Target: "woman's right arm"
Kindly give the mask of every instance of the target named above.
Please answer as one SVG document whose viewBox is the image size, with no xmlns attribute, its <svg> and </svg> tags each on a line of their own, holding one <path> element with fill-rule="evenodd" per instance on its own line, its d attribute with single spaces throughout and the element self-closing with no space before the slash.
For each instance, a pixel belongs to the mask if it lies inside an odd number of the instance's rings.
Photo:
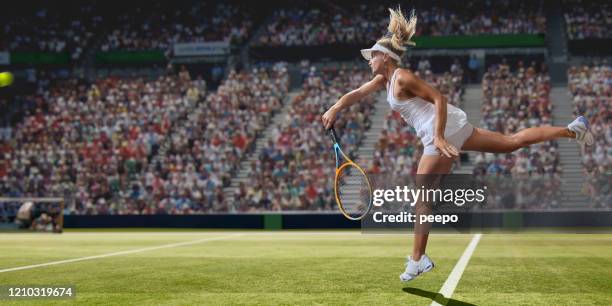
<svg viewBox="0 0 612 306">
<path fill-rule="evenodd" d="M 343 96 L 322 116 L 322 120 L 325 127 L 327 129 L 331 128 L 336 119 L 337 113 L 341 110 L 349 107 L 359 101 L 363 98 L 376 91 L 380 90 L 384 88 L 385 80 L 382 75 L 376 75 L 373 79 L 359 87 L 359 88 L 351 91 Z"/>
</svg>

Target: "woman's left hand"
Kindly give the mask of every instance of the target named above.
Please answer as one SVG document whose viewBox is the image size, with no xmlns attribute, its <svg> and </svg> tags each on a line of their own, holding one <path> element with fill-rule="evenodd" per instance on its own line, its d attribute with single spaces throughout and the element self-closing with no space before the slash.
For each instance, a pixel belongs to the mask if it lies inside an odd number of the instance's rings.
<svg viewBox="0 0 612 306">
<path fill-rule="evenodd" d="M 459 152 L 456 147 L 446 141 L 446 139 L 437 137 L 435 138 L 434 139 L 434 146 L 439 149 L 442 153 L 443 154 L 449 158 L 451 158 L 459 156 Z"/>
</svg>

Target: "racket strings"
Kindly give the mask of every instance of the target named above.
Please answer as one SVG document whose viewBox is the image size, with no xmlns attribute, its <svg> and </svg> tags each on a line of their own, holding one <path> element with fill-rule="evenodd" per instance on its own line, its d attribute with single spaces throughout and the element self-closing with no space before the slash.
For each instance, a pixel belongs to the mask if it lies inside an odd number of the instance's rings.
<svg viewBox="0 0 612 306">
<path fill-rule="evenodd" d="M 368 211 L 371 201 L 371 190 L 366 176 L 354 165 L 343 167 L 338 174 L 338 179 L 337 191 L 340 204 L 344 211 L 351 216 L 356 217 L 364 215 Z"/>
</svg>

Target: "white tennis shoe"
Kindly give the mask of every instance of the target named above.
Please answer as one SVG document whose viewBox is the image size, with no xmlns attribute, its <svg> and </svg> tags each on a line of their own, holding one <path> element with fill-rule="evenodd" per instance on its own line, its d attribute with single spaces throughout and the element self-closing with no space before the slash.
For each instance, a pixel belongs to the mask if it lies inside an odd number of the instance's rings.
<svg viewBox="0 0 612 306">
<path fill-rule="evenodd" d="M 405 271 L 399 276 L 401 281 L 404 282 L 410 281 L 419 275 L 428 272 L 434 268 L 434 264 L 431 260 L 427 255 L 423 254 L 418 262 L 413 260 L 410 256 L 407 259 Z"/>
<path fill-rule="evenodd" d="M 567 125 L 568 129 L 576 134 L 576 141 L 582 146 L 586 145 L 589 146 L 593 145 L 594 141 L 593 136 L 590 131 L 590 126 L 588 120 L 582 116 L 578 116 L 574 121 Z"/>
</svg>

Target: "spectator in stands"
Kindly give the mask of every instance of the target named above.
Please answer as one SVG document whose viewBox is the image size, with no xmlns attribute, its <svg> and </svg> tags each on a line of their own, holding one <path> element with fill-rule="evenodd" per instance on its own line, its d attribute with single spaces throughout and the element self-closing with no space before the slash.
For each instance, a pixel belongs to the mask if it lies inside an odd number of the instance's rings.
<svg viewBox="0 0 612 306">
<path fill-rule="evenodd" d="M 480 62 L 476 57 L 476 56 L 472 54 L 468 62 L 468 72 L 469 70 L 468 77 L 468 81 L 469 83 L 473 83 L 477 81 L 478 79 L 478 74 L 480 66 Z"/>
</svg>

